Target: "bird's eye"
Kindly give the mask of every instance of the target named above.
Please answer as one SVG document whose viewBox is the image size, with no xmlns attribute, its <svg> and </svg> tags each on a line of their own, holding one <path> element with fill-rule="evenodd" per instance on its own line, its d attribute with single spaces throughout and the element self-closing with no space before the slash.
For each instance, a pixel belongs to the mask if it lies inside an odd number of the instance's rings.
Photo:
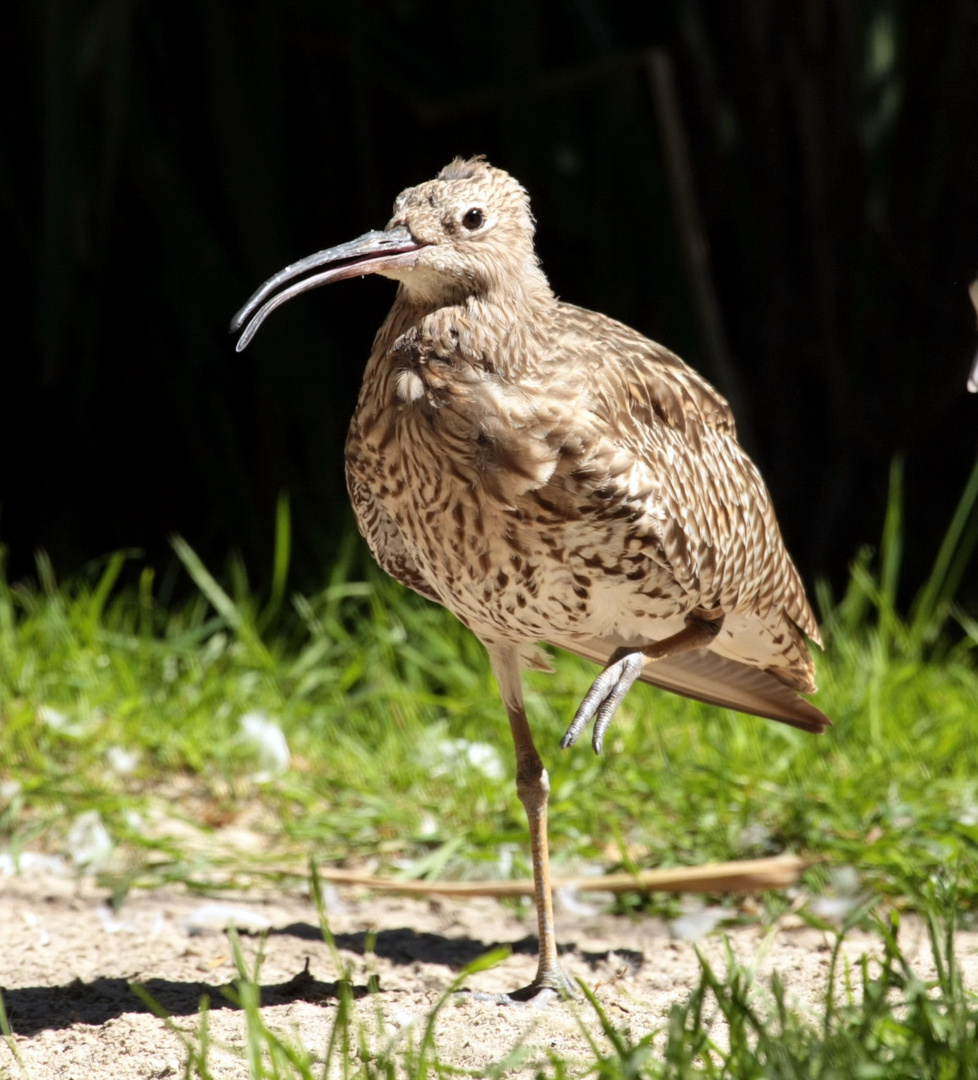
<svg viewBox="0 0 978 1080">
<path fill-rule="evenodd" d="M 478 229 L 484 223 L 484 215 L 482 210 L 476 207 L 467 210 L 462 219 L 462 223 L 464 227 L 470 230 Z"/>
</svg>

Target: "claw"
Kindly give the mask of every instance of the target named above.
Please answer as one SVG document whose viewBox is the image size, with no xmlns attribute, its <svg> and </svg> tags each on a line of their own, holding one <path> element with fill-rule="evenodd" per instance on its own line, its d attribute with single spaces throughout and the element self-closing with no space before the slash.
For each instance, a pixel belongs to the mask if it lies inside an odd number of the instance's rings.
<svg viewBox="0 0 978 1080">
<path fill-rule="evenodd" d="M 591 742 L 595 753 L 600 753 L 604 736 L 617 710 L 630 688 L 639 677 L 645 664 L 645 658 L 639 650 L 616 653 L 607 666 L 596 679 L 585 696 L 560 744 L 565 749 L 573 745 L 589 721 L 596 718 Z"/>
<path fill-rule="evenodd" d="M 561 987 L 540 986 L 535 983 L 511 992 L 494 993 L 482 991 L 471 991 L 465 988 L 455 992 L 458 997 L 505 1006 L 521 1005 L 537 1009 L 545 1008 L 557 1002 L 578 999 L 580 995 L 568 979 L 564 979 Z"/>
</svg>

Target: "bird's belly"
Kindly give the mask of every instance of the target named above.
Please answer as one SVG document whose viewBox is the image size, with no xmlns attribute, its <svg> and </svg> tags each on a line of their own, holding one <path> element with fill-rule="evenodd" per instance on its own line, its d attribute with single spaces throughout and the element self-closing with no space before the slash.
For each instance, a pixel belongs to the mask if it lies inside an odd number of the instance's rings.
<svg viewBox="0 0 978 1080">
<path fill-rule="evenodd" d="M 423 574 L 439 594 L 443 603 L 481 638 L 503 637 L 515 641 L 619 639 L 637 644 L 658 640 L 683 628 L 684 615 L 695 603 L 680 588 L 671 574 L 643 554 L 630 550 L 626 540 L 607 530 L 578 521 L 540 527 L 498 507 L 466 497 L 453 499 L 445 512 L 431 519 L 417 514 L 401 515 L 398 523 Z"/>
<path fill-rule="evenodd" d="M 522 493 L 510 493 L 493 483 L 476 441 L 456 439 L 438 414 L 433 421 L 403 410 L 354 423 L 352 445 L 348 447 L 348 466 L 397 527 L 407 556 L 438 599 L 484 640 L 503 638 L 512 642 L 595 640 L 622 640 L 639 645 L 666 637 L 682 628 L 685 614 L 701 601 L 685 591 L 671 570 L 653 557 L 658 545 L 649 545 L 639 526 L 622 517 L 587 513 L 580 502 L 550 509 L 536 487 Z"/>
</svg>

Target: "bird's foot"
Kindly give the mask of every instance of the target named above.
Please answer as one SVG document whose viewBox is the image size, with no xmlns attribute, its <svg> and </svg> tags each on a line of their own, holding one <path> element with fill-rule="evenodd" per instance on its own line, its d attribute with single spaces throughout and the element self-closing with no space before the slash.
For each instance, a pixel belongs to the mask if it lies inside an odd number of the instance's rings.
<svg viewBox="0 0 978 1080">
<path fill-rule="evenodd" d="M 589 721 L 594 718 L 592 745 L 595 753 L 599 753 L 603 744 L 603 738 L 618 708 L 628 691 L 641 674 L 647 658 L 640 651 L 619 649 L 614 654 L 606 667 L 595 680 L 582 702 L 560 744 L 565 749 L 573 745 Z"/>
<path fill-rule="evenodd" d="M 579 998 L 579 992 L 573 982 L 559 970 L 542 981 L 538 978 L 528 985 L 508 993 L 494 993 L 464 989 L 457 992 L 476 1001 L 490 1002 L 501 1005 L 522 1005 L 533 1008 L 545 1008 L 558 1001 L 571 1000 Z"/>
</svg>

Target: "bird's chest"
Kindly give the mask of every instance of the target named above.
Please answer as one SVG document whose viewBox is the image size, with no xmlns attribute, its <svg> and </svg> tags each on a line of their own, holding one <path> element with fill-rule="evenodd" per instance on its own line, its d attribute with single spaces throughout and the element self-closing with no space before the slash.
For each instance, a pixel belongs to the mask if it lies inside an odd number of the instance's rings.
<svg viewBox="0 0 978 1080">
<path fill-rule="evenodd" d="M 552 469 L 556 454 L 525 416 L 526 406 L 486 373 L 453 370 L 446 365 L 409 363 L 400 358 L 375 373 L 369 372 L 347 443 L 348 480 L 358 521 L 368 540 L 378 506 L 393 523 L 409 555 L 445 605 L 471 626 L 522 624 L 521 635 L 544 630 L 545 619 L 533 612 L 543 591 L 561 591 L 549 578 L 567 577 L 568 571 L 552 553 L 563 548 L 557 523 L 542 531 L 518 508 L 524 500 L 524 489 L 536 486 Z"/>
<path fill-rule="evenodd" d="M 523 492 L 532 463 L 504 465 L 494 460 L 478 434 L 464 442 L 457 419 L 447 431 L 440 426 L 441 415 L 396 408 L 375 414 L 367 411 L 355 417 L 347 456 L 351 491 L 360 526 L 370 543 L 378 505 L 395 525 L 399 541 L 441 602 L 482 637 L 543 640 L 557 633 L 571 640 L 618 624 L 621 612 L 633 607 L 618 594 L 644 589 L 657 594 L 640 599 L 643 613 L 673 614 L 677 609 L 676 597 L 666 594 L 653 564 L 642 556 L 640 542 L 630 543 L 619 519 L 599 520 L 548 505 L 535 481 Z M 504 481 L 498 473 L 507 468 L 515 474 Z M 533 450 L 526 451 L 527 462 L 534 460 Z"/>
<path fill-rule="evenodd" d="M 455 506 L 476 505 L 484 466 L 485 439 L 480 430 L 480 414 L 484 422 L 487 407 L 478 404 L 471 380 L 462 378 L 447 364 L 411 355 L 396 354 L 368 367 L 357 410 L 352 420 L 347 445 L 347 467 L 351 480 L 357 480 L 411 538 L 443 529 Z"/>
<path fill-rule="evenodd" d="M 349 485 L 360 528 L 383 564 L 378 521 L 389 521 L 399 543 L 440 601 L 485 638 L 491 632 L 539 639 L 554 630 L 567 636 L 617 624 L 622 611 L 638 610 L 644 616 L 671 616 L 687 602 L 648 542 L 656 512 L 627 506 L 627 494 L 609 503 L 601 497 L 602 470 L 576 398 L 559 382 L 541 377 L 504 381 L 490 369 L 448 363 L 418 348 L 371 358 L 346 450 Z"/>
</svg>

